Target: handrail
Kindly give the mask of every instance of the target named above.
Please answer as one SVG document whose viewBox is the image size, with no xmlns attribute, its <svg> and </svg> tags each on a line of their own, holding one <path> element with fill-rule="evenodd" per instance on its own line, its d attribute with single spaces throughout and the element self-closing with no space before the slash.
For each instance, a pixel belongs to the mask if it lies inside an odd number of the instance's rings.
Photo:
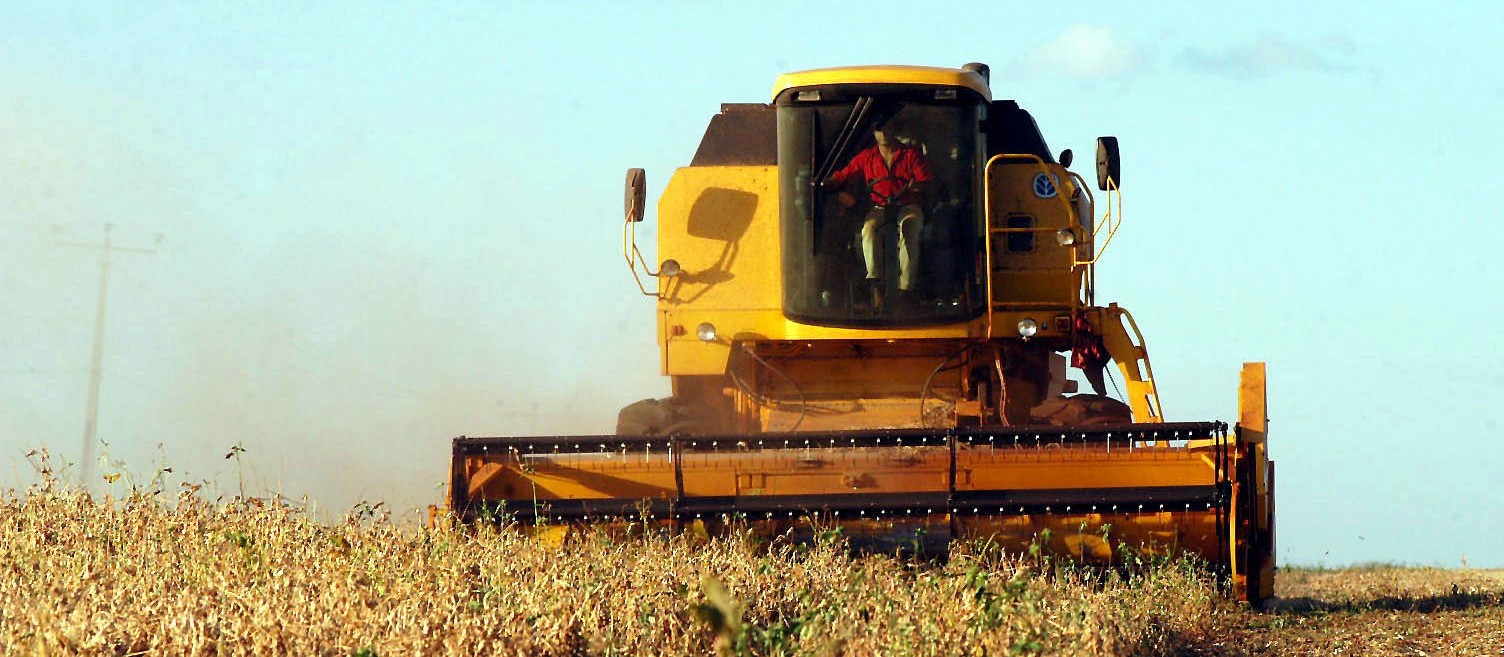
<svg viewBox="0 0 1504 657">
<path fill-rule="evenodd" d="M 623 254 L 637 284 L 643 295 L 661 299 L 663 295 L 656 291 L 648 292 L 639 275 L 638 267 L 640 263 L 643 272 L 652 277 L 657 277 L 660 273 L 648 267 L 646 259 L 638 248 L 635 239 L 635 227 L 637 222 L 632 221 L 629 217 L 625 222 L 623 230 Z"/>
<path fill-rule="evenodd" d="M 1106 210 L 1102 224 L 1094 228 L 1092 236 L 1094 240 L 1104 227 L 1108 230 L 1106 237 L 1091 259 L 1086 261 L 1082 261 L 1082 264 L 1093 265 L 1100 260 L 1122 223 L 1122 209 L 1121 192 L 1115 181 L 1109 178 L 1108 183 Z M 1116 222 L 1113 221 L 1114 217 L 1112 206 L 1114 196 L 1116 196 L 1118 207 L 1116 214 Z"/>
<path fill-rule="evenodd" d="M 1079 248 L 1072 252 L 1073 266 L 1085 266 L 1082 278 L 1084 300 L 1087 306 L 1094 305 L 1094 297 L 1095 273 L 1094 266 L 1097 258 L 1083 261 L 1076 258 Z M 1076 172 L 1069 172 L 1075 181 L 1078 189 L 1085 191 L 1089 205 L 1086 218 L 1091 220 L 1092 237 L 1095 237 L 1097 230 L 1094 213 L 1095 207 L 1095 198 L 1084 178 Z"/>
<path fill-rule="evenodd" d="M 1077 211 L 1078 220 L 1083 224 L 1083 228 L 1087 228 L 1084 220 L 1089 218 L 1092 222 L 1090 228 L 1092 232 L 1092 237 L 1095 237 L 1097 231 L 1094 214 L 1095 204 L 1095 199 L 1094 194 L 1090 191 L 1090 187 L 1079 173 L 1072 171 L 1067 171 L 1075 182 L 1077 189 L 1085 192 L 1089 206 L 1086 216 L 1082 217 L 1078 206 Z M 1088 261 L 1081 261 L 1076 256 L 1077 254 L 1073 251 L 1072 257 L 1074 265 L 1092 265 L 1095 259 Z"/>
<path fill-rule="evenodd" d="M 1065 307 L 1061 302 L 1055 301 L 1023 301 L 1011 300 L 996 306 L 997 310 L 1007 311 L 1045 308 L 1050 309 L 1060 309 Z M 1020 271 L 1039 271 L 1037 270 L 1017 270 Z"/>
<path fill-rule="evenodd" d="M 984 165 L 983 185 L 985 233 L 983 237 L 984 251 L 987 311 L 984 337 L 989 340 L 992 338 L 993 326 L 992 318 L 995 306 L 993 283 L 994 273 L 994 264 L 991 246 L 993 230 L 992 221 L 992 202 L 991 185 L 992 165 L 1002 155 L 996 155 L 989 159 Z"/>
<path fill-rule="evenodd" d="M 1022 159 L 1034 162 L 1039 172 L 1051 177 L 1057 189 L 1055 196 L 1066 210 L 1066 217 L 1075 216 L 1075 224 L 1081 224 L 1079 214 L 1075 212 L 1070 200 L 1060 190 L 1059 180 L 1049 169 L 1046 162 L 1038 155 L 1030 153 L 1002 153 L 991 156 L 985 163 L 983 180 L 984 212 L 986 233 L 984 241 L 984 256 L 987 270 L 986 274 L 987 320 L 984 337 L 991 340 L 993 332 L 992 317 L 996 304 L 993 282 L 995 269 L 992 251 L 992 235 L 1003 233 L 1034 232 L 1047 232 L 1045 227 L 1012 228 L 997 228 L 993 226 L 991 179 L 994 165 L 1001 160 L 1014 159 Z M 1077 189 L 1087 190 L 1088 196 L 1094 203 L 1094 199 L 1079 175 L 1066 170 L 1074 178 Z M 1079 262 L 1073 252 L 1072 257 L 1073 267 L 1083 264 L 1092 264 Z"/>
</svg>

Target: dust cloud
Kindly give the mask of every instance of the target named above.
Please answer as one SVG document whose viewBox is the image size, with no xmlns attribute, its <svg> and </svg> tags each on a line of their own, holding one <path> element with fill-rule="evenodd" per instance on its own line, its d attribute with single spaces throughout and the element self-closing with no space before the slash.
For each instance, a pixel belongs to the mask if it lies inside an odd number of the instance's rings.
<svg viewBox="0 0 1504 657">
<path fill-rule="evenodd" d="M 356 126 L 320 145 L 269 144 L 241 148 L 238 135 L 184 128 L 169 115 L 90 86 L 0 70 L 0 85 L 11 90 L 0 107 L 0 416 L 0 488 L 25 488 L 35 477 L 33 450 L 45 449 L 72 476 L 78 476 L 104 227 L 110 225 L 111 252 L 99 415 L 100 475 L 126 474 L 113 484 L 94 481 L 94 490 L 119 494 L 167 468 L 166 484 L 195 483 L 216 492 L 308 496 L 324 514 L 338 514 L 361 501 L 383 501 L 399 513 L 442 500 L 452 436 L 610 432 L 619 406 L 667 391 L 657 372 L 651 305 L 637 296 L 621 267 L 609 213 L 577 198 L 567 200 L 516 162 L 500 159 L 484 147 L 409 153 L 410 144 L 372 137 L 393 126 Z M 442 159 L 442 175 L 416 170 L 423 158 Z"/>
</svg>

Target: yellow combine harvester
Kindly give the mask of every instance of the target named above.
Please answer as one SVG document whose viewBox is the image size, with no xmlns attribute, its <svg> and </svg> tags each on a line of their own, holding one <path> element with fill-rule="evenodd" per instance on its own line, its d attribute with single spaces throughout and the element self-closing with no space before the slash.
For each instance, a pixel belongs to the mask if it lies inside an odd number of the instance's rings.
<svg viewBox="0 0 1504 657">
<path fill-rule="evenodd" d="M 644 264 L 634 236 L 644 208 L 643 171 L 629 170 L 623 250 L 644 294 L 656 298 L 662 370 L 672 381 L 672 398 L 639 402 L 622 410 L 616 435 L 455 439 L 449 509 L 462 520 L 505 517 L 516 521 L 698 523 L 710 531 L 737 522 L 780 533 L 836 524 L 856 544 L 936 550 L 956 537 L 989 537 L 1019 550 L 1035 542 L 1085 561 L 1112 562 L 1122 549 L 1198 554 L 1227 574 L 1236 598 L 1258 602 L 1273 595 L 1273 468 L 1266 451 L 1263 364 L 1243 366 L 1239 423 L 1165 421 L 1142 337 L 1127 310 L 1095 301 L 1095 265 L 1121 223 L 1117 141 L 1098 139 L 1096 173 L 1103 215 L 1086 180 L 1071 170 L 1071 151 L 1052 155 L 1029 113 L 1010 100 L 993 100 L 986 66 L 972 63 L 960 69 L 884 66 L 813 70 L 779 77 L 770 104 L 727 104 L 712 118 L 690 166 L 676 170 L 658 205 L 660 264 Z M 1108 396 L 1104 374 L 1111 363 L 1121 375 L 1123 402 Z M 1075 395 L 1065 355 L 1095 392 Z"/>
</svg>

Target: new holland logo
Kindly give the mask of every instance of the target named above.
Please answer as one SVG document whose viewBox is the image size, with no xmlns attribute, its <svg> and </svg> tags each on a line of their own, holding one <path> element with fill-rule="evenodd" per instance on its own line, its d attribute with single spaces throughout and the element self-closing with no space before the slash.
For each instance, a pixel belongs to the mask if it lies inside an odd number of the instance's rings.
<svg viewBox="0 0 1504 657">
<path fill-rule="evenodd" d="M 1052 198 L 1058 194 L 1058 178 L 1054 175 L 1043 173 L 1039 173 L 1034 177 L 1032 185 L 1034 193 L 1041 198 Z"/>
</svg>

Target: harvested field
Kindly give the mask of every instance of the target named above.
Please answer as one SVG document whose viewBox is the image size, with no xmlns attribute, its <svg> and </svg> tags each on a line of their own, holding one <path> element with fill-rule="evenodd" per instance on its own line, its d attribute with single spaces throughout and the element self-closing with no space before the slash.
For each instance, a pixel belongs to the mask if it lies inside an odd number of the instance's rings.
<svg viewBox="0 0 1504 657">
<path fill-rule="evenodd" d="M 1203 654 L 1252 655 L 1426 655 L 1439 656 L 1504 655 L 1504 570 L 1458 570 L 1380 565 L 1335 570 L 1315 569 L 1284 569 L 1276 583 L 1278 598 L 1266 613 L 1244 613 L 1228 617 L 1236 622 L 1226 629 L 1231 638 Z"/>
<path fill-rule="evenodd" d="M 555 548 L 512 532 L 403 528 L 364 506 L 336 525 L 314 523 L 295 505 L 243 498 L 208 500 L 187 489 L 175 495 L 143 492 L 104 502 L 51 486 L 6 495 L 0 505 L 0 643 L 9 654 L 518 654 L 832 654 L 947 655 L 1500 654 L 1504 633 L 1498 573 L 1389 569 L 1287 572 L 1280 583 L 1283 599 L 1275 612 L 1255 613 L 1223 601 L 1210 577 L 1187 562 L 1167 561 L 1104 573 L 1059 566 L 1044 555 L 999 556 L 982 545 L 962 546 L 946 564 L 919 563 L 883 556 L 852 557 L 834 540 L 813 547 L 741 537 L 711 540 L 690 536 L 621 538 L 593 532 Z"/>
</svg>

